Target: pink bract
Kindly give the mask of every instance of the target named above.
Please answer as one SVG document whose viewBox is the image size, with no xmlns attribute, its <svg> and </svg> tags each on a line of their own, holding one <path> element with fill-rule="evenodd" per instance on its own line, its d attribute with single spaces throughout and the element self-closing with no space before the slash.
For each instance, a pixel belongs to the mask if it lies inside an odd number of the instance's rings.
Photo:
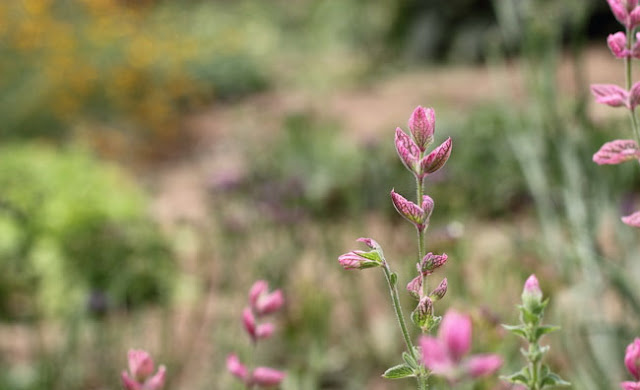
<svg viewBox="0 0 640 390">
<path fill-rule="evenodd" d="M 227 370 L 233 375 L 245 382 L 248 378 L 248 371 L 245 365 L 243 365 L 235 354 L 232 354 L 227 357 Z"/>
<path fill-rule="evenodd" d="M 432 143 L 435 129 L 435 111 L 431 108 L 426 108 L 418 106 L 413 112 L 408 122 L 408 125 L 416 144 L 421 151 L 424 152 L 427 146 Z"/>
<path fill-rule="evenodd" d="M 401 128 L 396 128 L 395 139 L 395 144 L 398 155 L 407 169 L 417 175 L 419 174 L 419 161 L 421 153 L 419 148 L 410 136 L 403 132 Z"/>
<path fill-rule="evenodd" d="M 594 154 L 593 161 L 600 165 L 609 164 L 619 164 L 627 161 L 638 160 L 640 159 L 640 149 L 635 140 L 615 140 L 606 143 Z"/>
<path fill-rule="evenodd" d="M 626 44 L 627 38 L 625 32 L 617 32 L 617 33 L 609 35 L 607 39 L 607 43 L 611 51 L 615 57 L 620 58 L 624 58 L 630 55 L 629 51 L 626 48 Z"/>
<path fill-rule="evenodd" d="M 640 211 L 639 211 L 632 214 L 621 218 L 622 222 L 632 227 L 640 228 Z"/>
<path fill-rule="evenodd" d="M 445 165 L 449 158 L 451 154 L 452 148 L 452 141 L 450 137 L 426 156 L 420 161 L 421 175 L 425 176 L 433 173 L 437 171 Z"/>
<path fill-rule="evenodd" d="M 629 107 L 628 99 L 630 94 L 625 90 L 617 85 L 609 84 L 591 84 L 591 90 L 595 97 L 598 103 L 605 104 L 613 107 L 617 107 L 624 106 Z"/>
</svg>

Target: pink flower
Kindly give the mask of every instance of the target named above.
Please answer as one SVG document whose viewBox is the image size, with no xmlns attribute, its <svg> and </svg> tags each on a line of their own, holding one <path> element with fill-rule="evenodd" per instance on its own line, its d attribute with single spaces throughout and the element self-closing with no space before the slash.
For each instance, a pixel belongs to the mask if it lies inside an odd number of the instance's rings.
<svg viewBox="0 0 640 390">
<path fill-rule="evenodd" d="M 250 291 L 249 298 L 251 307 L 257 316 L 263 316 L 274 312 L 280 309 L 284 303 L 284 297 L 281 290 L 277 290 L 271 293 L 268 293 L 268 285 L 266 281 L 258 280 L 260 281 L 255 282 Z"/>
<path fill-rule="evenodd" d="M 256 338 L 261 339 L 269 338 L 274 332 L 275 331 L 275 327 L 273 324 L 269 323 L 265 323 L 256 327 L 255 334 Z"/>
<path fill-rule="evenodd" d="M 593 161 L 600 165 L 609 164 L 619 164 L 628 161 L 640 159 L 640 150 L 637 144 L 634 140 L 615 140 L 605 143 L 593 157 Z"/>
<path fill-rule="evenodd" d="M 637 8 L 638 4 L 638 0 L 607 0 L 614 15 L 619 22 L 630 30 L 637 26 L 640 21 L 640 10 Z"/>
<path fill-rule="evenodd" d="M 639 211 L 629 215 L 621 218 L 623 223 L 624 223 L 632 227 L 640 228 L 640 211 Z"/>
<path fill-rule="evenodd" d="M 129 372 L 123 371 L 121 375 L 123 385 L 126 390 L 159 390 L 164 387 L 166 370 L 164 366 L 160 366 L 156 374 L 152 376 L 154 369 L 154 363 L 147 351 L 130 349 L 128 353 L 128 360 Z"/>
<path fill-rule="evenodd" d="M 419 206 L 400 195 L 393 190 L 391 192 L 392 203 L 399 214 L 409 221 L 414 224 L 419 231 L 423 231 L 428 224 L 434 205 L 433 199 L 425 195 L 423 197 L 421 206 Z"/>
<path fill-rule="evenodd" d="M 595 84 L 591 86 L 591 90 L 595 97 L 598 103 L 605 104 L 613 107 L 628 106 L 628 99 L 629 95 L 627 91 L 620 87 L 612 84 Z"/>
<path fill-rule="evenodd" d="M 624 58 L 630 55 L 629 51 L 626 49 L 627 39 L 625 32 L 618 32 L 614 34 L 610 34 L 607 39 L 607 43 L 611 51 L 615 57 L 620 58 Z"/>
<path fill-rule="evenodd" d="M 244 382 L 246 382 L 248 378 L 248 371 L 245 365 L 243 365 L 235 354 L 232 354 L 227 357 L 227 369 L 231 374 Z"/>
<path fill-rule="evenodd" d="M 450 137 L 426 156 L 420 161 L 420 167 L 421 175 L 424 176 L 431 174 L 443 167 L 448 160 L 451 154 L 452 148 L 452 142 Z"/>
<path fill-rule="evenodd" d="M 255 318 L 252 311 L 248 306 L 243 310 L 242 321 L 246 332 L 250 335 L 251 339 L 255 341 L 256 337 L 256 323 Z"/>
<path fill-rule="evenodd" d="M 280 384 L 285 377 L 285 373 L 271 368 L 265 367 L 257 367 L 254 371 L 252 377 L 252 382 L 260 386 L 274 386 Z"/>
<path fill-rule="evenodd" d="M 622 389 L 625 390 L 640 390 L 640 382 L 634 382 L 626 381 L 628 382 L 623 382 L 620 384 Z"/>
<path fill-rule="evenodd" d="M 408 122 L 408 125 L 416 144 L 421 151 L 424 152 L 427 146 L 433 142 L 435 127 L 435 111 L 431 108 L 426 108 L 418 106 L 413 112 Z"/>
<path fill-rule="evenodd" d="M 405 133 L 398 127 L 395 134 L 395 144 L 398 155 L 407 169 L 417 175 L 419 174 L 419 161 L 421 156 L 421 152 L 419 148 L 409 135 Z"/>
<path fill-rule="evenodd" d="M 453 382 L 464 376 L 473 377 L 488 375 L 496 371 L 502 365 L 502 359 L 496 355 L 474 355 L 465 360 L 462 359 L 469 351 L 471 344 L 471 321 L 469 317 L 450 309 L 445 315 L 440 326 L 437 338 L 430 336 L 423 336 L 420 340 L 423 364 L 435 374 L 443 376 Z"/>
<path fill-rule="evenodd" d="M 626 367 L 629 372 L 636 380 L 636 381 L 640 381 L 640 338 L 636 338 L 632 343 L 627 346 L 624 361 Z"/>
</svg>

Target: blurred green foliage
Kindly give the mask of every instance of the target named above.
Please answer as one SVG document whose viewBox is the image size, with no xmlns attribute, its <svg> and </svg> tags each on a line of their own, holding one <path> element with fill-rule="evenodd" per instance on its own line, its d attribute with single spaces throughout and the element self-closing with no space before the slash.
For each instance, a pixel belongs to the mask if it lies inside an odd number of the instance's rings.
<svg viewBox="0 0 640 390">
<path fill-rule="evenodd" d="M 145 198 L 134 182 L 115 167 L 95 160 L 85 153 L 69 149 L 58 151 L 39 145 L 5 145 L 0 150 L 0 262 L 0 314 L 5 319 L 33 319 L 41 316 L 68 315 L 88 311 L 98 315 L 108 310 L 137 307 L 145 303 L 166 302 L 171 294 L 172 286 L 171 275 L 174 268 L 169 248 L 160 232 L 147 216 Z"/>
</svg>

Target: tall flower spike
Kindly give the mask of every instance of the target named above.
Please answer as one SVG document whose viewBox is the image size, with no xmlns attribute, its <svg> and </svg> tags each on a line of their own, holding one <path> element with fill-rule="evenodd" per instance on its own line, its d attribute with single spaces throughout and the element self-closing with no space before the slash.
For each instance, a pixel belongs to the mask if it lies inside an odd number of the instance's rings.
<svg viewBox="0 0 640 390">
<path fill-rule="evenodd" d="M 432 143 L 434 138 L 435 124 L 435 111 L 431 108 L 425 108 L 419 105 L 413 112 L 408 122 L 408 125 L 416 144 L 422 153 L 425 151 L 428 145 Z"/>
<path fill-rule="evenodd" d="M 420 175 L 420 150 L 416 144 L 411 138 L 410 136 L 403 132 L 400 128 L 396 128 L 395 139 L 395 144 L 398 155 L 407 169 L 417 176 Z"/>
</svg>

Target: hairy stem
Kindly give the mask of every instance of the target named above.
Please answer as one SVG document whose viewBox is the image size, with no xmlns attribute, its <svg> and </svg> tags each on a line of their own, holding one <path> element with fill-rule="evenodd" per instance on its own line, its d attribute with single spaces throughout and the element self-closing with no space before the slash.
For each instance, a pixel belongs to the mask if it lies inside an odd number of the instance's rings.
<svg viewBox="0 0 640 390">
<path fill-rule="evenodd" d="M 424 238 L 424 234 L 426 227 L 423 229 L 416 229 L 417 233 L 418 249 L 418 256 L 417 261 L 419 265 L 424 255 L 424 245 L 425 247 Z M 424 192 L 423 185 L 423 179 L 416 177 L 416 181 L 417 205 L 421 205 Z M 422 277 L 422 289 L 423 293 L 428 290 L 427 285 L 427 280 L 424 274 Z"/>
</svg>

